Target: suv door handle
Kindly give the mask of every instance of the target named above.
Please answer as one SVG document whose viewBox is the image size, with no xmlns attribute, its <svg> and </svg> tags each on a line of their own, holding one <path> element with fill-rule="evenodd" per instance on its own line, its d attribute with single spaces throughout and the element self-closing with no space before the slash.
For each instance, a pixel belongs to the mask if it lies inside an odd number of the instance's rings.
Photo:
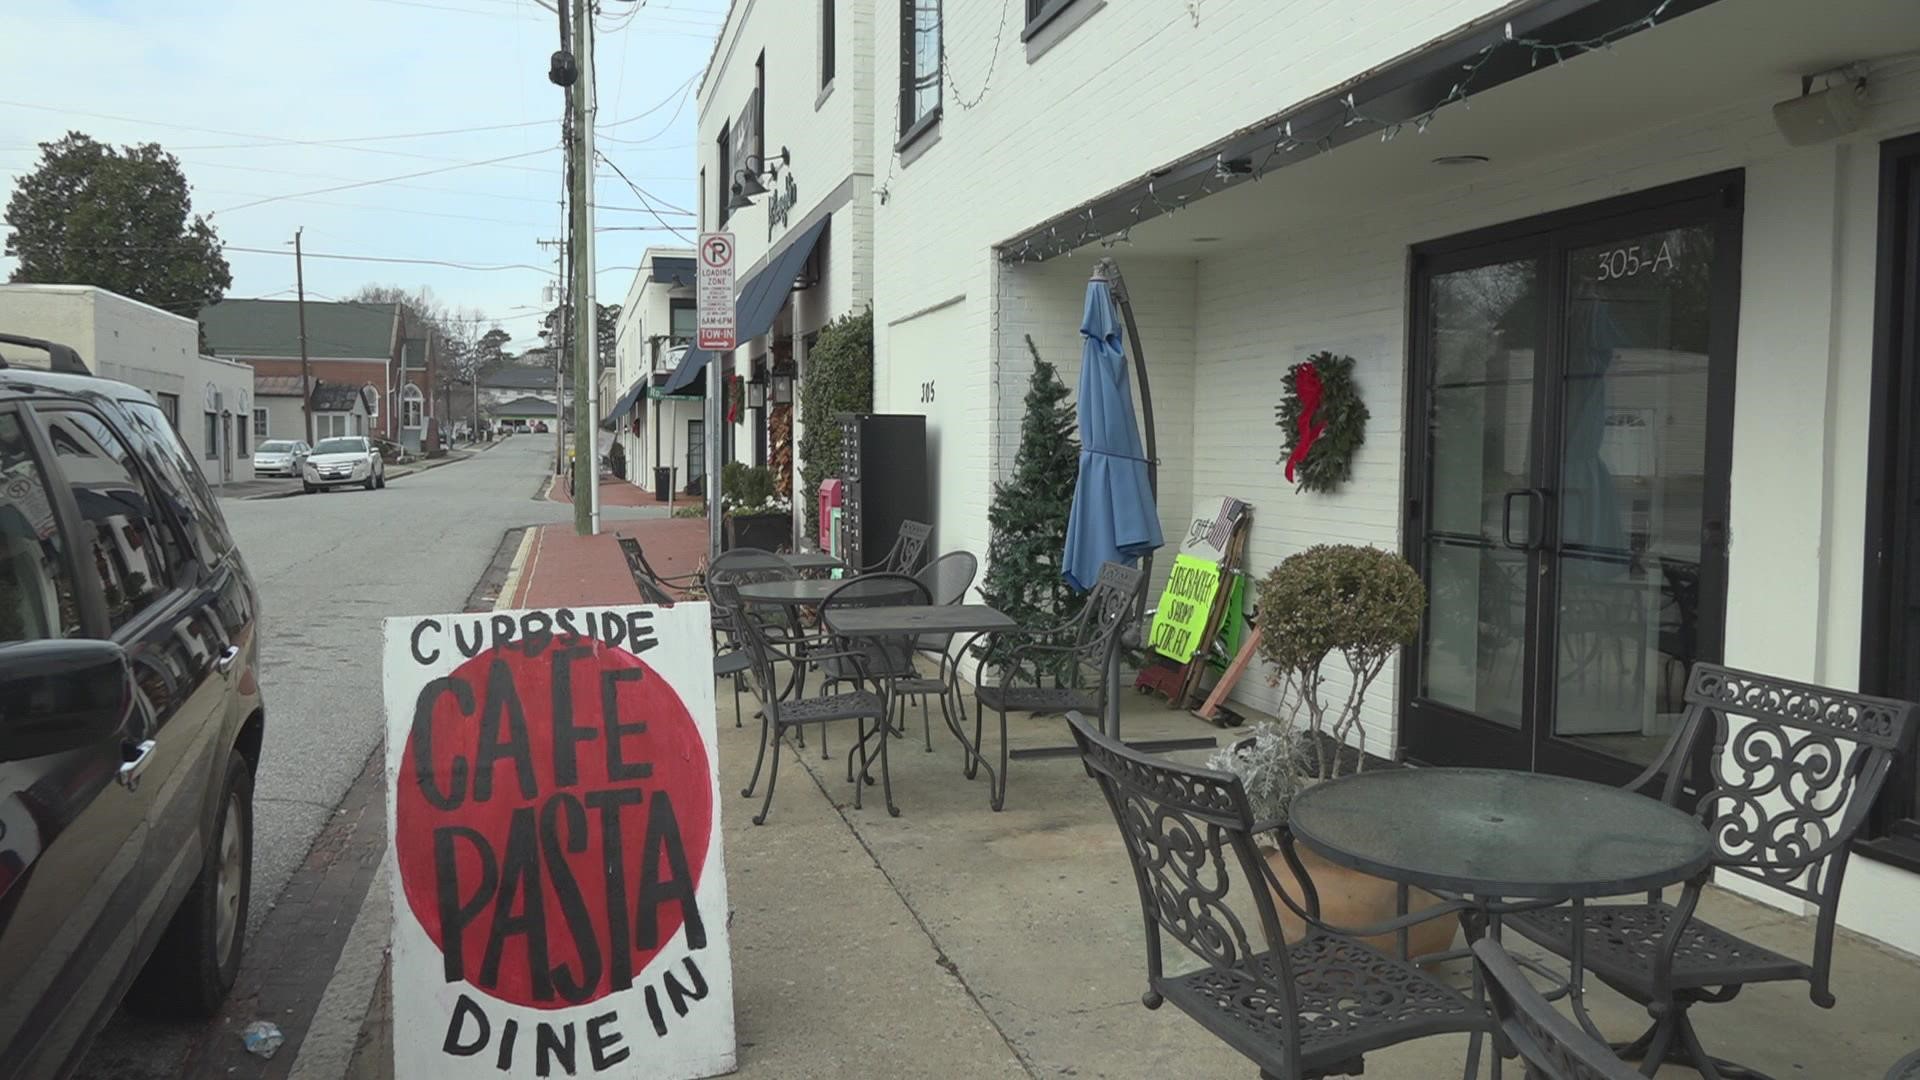
<svg viewBox="0 0 1920 1080">
<path fill-rule="evenodd" d="M 237 645 L 229 645 L 221 653 L 216 662 L 216 669 L 223 674 L 229 672 L 240 655 L 242 649 Z"/>
<path fill-rule="evenodd" d="M 116 778 L 118 782 L 130 792 L 136 791 L 142 776 L 157 746 L 156 740 L 146 739 L 132 747 L 133 755 L 120 765 Z"/>
</svg>

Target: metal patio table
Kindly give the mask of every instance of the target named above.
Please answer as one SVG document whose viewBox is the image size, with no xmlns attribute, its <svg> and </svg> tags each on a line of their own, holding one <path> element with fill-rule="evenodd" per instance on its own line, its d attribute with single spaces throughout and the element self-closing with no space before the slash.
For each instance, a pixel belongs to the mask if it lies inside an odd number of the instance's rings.
<svg viewBox="0 0 1920 1080">
<path fill-rule="evenodd" d="M 950 604 L 853 608 L 827 613 L 822 622 L 830 632 L 843 637 L 882 639 L 919 637 L 923 635 L 1001 633 L 1019 630 L 1019 624 L 1010 616 L 986 604 Z M 943 706 L 942 712 L 950 731 L 962 745 L 972 766 L 987 772 L 990 791 L 994 786 L 994 771 L 978 748 L 962 731 L 957 717 L 947 715 Z M 957 679 L 958 664 L 948 677 Z M 969 779 L 976 774 L 972 771 L 967 771 Z"/>
<path fill-rule="evenodd" d="M 844 561 L 831 555 L 820 552 L 792 552 L 778 556 L 803 575 L 811 575 L 846 567 Z"/>
<path fill-rule="evenodd" d="M 1330 862 L 1404 885 L 1465 899 L 1475 906 L 1461 918 L 1470 943 L 1484 932 L 1498 939 L 1501 913 L 1571 900 L 1577 921 L 1586 900 L 1659 889 L 1691 879 L 1707 871 L 1712 856 L 1708 832 L 1696 818 L 1664 803 L 1627 791 L 1573 778 L 1493 769 L 1412 768 L 1360 773 L 1317 785 L 1293 798 L 1287 817 L 1292 836 Z M 1583 1028 L 1605 1042 L 1584 1008 L 1582 935 L 1576 933 L 1564 992 Z"/>
<path fill-rule="evenodd" d="M 736 591 L 743 602 L 764 605 L 779 605 L 795 611 L 805 608 L 818 608 L 831 593 L 846 582 L 836 580 L 803 578 L 793 580 L 764 582 L 738 585 Z"/>
</svg>

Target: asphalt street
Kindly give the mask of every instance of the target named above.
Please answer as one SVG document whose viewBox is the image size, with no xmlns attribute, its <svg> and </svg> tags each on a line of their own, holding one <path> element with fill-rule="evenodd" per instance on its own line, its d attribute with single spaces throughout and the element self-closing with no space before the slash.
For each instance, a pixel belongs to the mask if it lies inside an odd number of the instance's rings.
<svg viewBox="0 0 1920 1080">
<path fill-rule="evenodd" d="M 252 905 L 249 940 L 382 739 L 381 622 L 386 616 L 460 611 L 510 528 L 570 519 L 572 507 L 538 498 L 551 461 L 552 439 L 515 436 L 471 459 L 397 478 L 383 490 L 348 489 L 286 499 L 223 499 L 223 510 L 259 589 L 262 638 L 261 678 L 266 704 L 266 737 L 256 782 Z M 121 1080 L 167 1076 L 202 1032 L 199 1026 L 142 1022 L 122 1012 L 98 1038 L 79 1077 Z M 656 515 L 663 510 L 608 508 L 605 521 Z"/>
</svg>

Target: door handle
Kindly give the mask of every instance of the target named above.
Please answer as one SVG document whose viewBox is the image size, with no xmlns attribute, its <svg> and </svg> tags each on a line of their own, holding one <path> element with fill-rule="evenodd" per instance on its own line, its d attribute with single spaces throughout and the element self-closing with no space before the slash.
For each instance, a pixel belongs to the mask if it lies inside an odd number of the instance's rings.
<svg viewBox="0 0 1920 1080">
<path fill-rule="evenodd" d="M 215 662 L 216 669 L 223 674 L 229 672 L 240 656 L 241 650 L 238 645 L 229 645 L 221 653 Z"/>
<path fill-rule="evenodd" d="M 142 776 L 157 746 L 156 740 L 146 739 L 132 747 L 133 755 L 120 765 L 116 778 L 118 782 L 130 792 L 136 791 Z"/>
<path fill-rule="evenodd" d="M 1503 496 L 1502 525 L 1501 538 L 1506 547 L 1520 550 L 1528 550 L 1536 546 L 1537 520 L 1544 508 L 1545 493 L 1539 489 L 1528 488 L 1510 490 Z M 1528 502 L 1528 514 L 1525 537 L 1517 541 L 1513 538 L 1513 508 L 1515 499 L 1525 497 Z"/>
</svg>

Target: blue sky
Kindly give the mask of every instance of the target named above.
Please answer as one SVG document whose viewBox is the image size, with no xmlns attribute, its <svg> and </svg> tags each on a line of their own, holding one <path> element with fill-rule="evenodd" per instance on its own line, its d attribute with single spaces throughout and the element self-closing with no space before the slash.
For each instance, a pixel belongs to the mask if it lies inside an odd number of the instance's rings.
<svg viewBox="0 0 1920 1080">
<path fill-rule="evenodd" d="M 524 344 L 533 343 L 554 254 L 535 241 L 561 236 L 559 123 L 564 97 L 544 76 L 558 37 L 555 16 L 529 0 L 166 0 L 4 0 L 0 16 L 0 193 L 38 160 L 37 144 L 74 129 L 115 144 L 154 141 L 177 154 L 193 187 L 195 212 L 208 213 L 228 246 L 272 249 L 272 255 L 228 250 L 235 297 L 292 296 L 291 236 L 303 226 L 308 298 L 340 297 L 368 283 L 429 287 L 444 304 L 489 315 Z M 664 208 L 695 209 L 693 82 L 706 63 L 727 0 L 602 0 L 599 64 L 600 121 L 609 137 L 599 148 L 655 200 L 667 223 L 692 233 L 692 218 Z M 598 235 L 599 300 L 620 302 L 647 245 L 679 243 L 603 163 L 597 184 Z M 497 272 L 320 258 L 331 254 L 533 267 Z M 304 192 L 459 165 L 441 173 L 322 194 Z M 476 126 L 494 129 L 436 136 L 416 134 Z"/>
</svg>

